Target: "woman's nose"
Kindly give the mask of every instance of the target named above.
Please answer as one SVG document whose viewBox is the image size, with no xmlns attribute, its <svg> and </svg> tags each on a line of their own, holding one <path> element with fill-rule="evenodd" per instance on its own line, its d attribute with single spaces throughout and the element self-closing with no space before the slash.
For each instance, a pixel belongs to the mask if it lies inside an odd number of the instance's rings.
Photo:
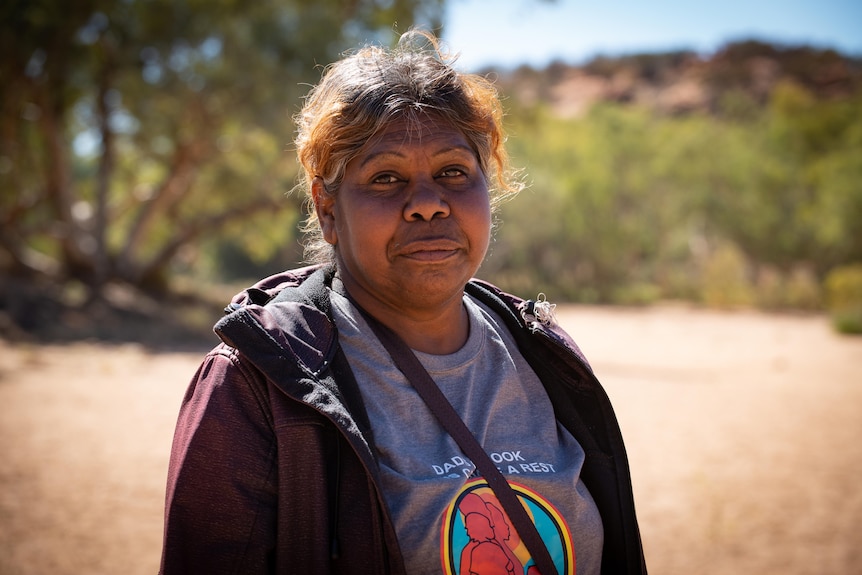
<svg viewBox="0 0 862 575">
<path fill-rule="evenodd" d="M 416 182 L 407 189 L 408 197 L 404 209 L 404 218 L 409 221 L 430 221 L 436 217 L 449 217 L 450 207 L 445 197 L 445 190 L 432 180 Z"/>
</svg>

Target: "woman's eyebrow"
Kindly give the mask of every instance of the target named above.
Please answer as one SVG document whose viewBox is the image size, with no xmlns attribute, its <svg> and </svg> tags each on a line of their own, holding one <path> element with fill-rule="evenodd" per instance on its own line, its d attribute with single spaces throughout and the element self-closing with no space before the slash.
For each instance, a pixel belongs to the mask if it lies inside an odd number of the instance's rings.
<svg viewBox="0 0 862 575">
<path fill-rule="evenodd" d="M 460 151 L 465 152 L 473 156 L 475 155 L 474 150 L 468 146 L 463 144 L 456 144 L 458 145 L 448 146 L 432 153 L 432 157 L 435 157 L 449 154 L 453 152 L 458 152 Z"/>
<path fill-rule="evenodd" d="M 400 151 L 400 149 L 394 149 L 392 150 L 385 150 L 370 153 L 363 158 L 360 163 L 360 167 L 364 167 L 374 161 L 392 159 L 404 160 L 408 155 Z M 434 151 L 430 155 L 434 158 L 454 153 L 466 153 L 475 156 L 473 149 L 466 145 L 462 144 L 451 145 Z"/>
<path fill-rule="evenodd" d="M 365 156 L 360 163 L 360 167 L 363 167 L 375 160 L 397 159 L 405 159 L 407 155 L 397 151 L 387 150 L 382 152 L 371 153 Z"/>
</svg>

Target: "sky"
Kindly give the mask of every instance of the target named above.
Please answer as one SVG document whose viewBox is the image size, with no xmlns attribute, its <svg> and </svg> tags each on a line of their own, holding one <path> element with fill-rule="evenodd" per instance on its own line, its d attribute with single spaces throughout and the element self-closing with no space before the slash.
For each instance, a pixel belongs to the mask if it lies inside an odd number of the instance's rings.
<svg viewBox="0 0 862 575">
<path fill-rule="evenodd" d="M 862 0 L 715 0 L 708 2 L 688 0 L 448 0 L 442 39 L 450 50 L 459 53 L 458 67 L 472 71 L 491 64 L 509 69 L 525 63 L 540 68 L 556 59 L 573 64 L 581 63 L 599 54 L 614 55 L 687 49 L 708 54 L 729 41 L 752 38 L 785 44 L 806 44 L 818 47 L 831 47 L 849 55 L 862 56 Z"/>
</svg>

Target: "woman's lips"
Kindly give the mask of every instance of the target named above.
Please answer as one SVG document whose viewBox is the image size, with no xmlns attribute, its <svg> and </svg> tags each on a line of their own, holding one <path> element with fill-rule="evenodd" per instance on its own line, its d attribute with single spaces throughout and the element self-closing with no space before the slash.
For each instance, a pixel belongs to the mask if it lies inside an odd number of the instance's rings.
<svg viewBox="0 0 862 575">
<path fill-rule="evenodd" d="M 424 239 L 414 240 L 400 246 L 398 252 L 404 257 L 424 261 L 440 261 L 448 258 L 461 249 L 461 243 L 448 239 L 432 238 L 434 239 Z"/>
<path fill-rule="evenodd" d="M 412 252 L 408 254 L 405 254 L 405 257 L 416 260 L 431 262 L 441 261 L 446 259 L 456 253 L 456 250 L 419 250 L 421 251 Z"/>
</svg>

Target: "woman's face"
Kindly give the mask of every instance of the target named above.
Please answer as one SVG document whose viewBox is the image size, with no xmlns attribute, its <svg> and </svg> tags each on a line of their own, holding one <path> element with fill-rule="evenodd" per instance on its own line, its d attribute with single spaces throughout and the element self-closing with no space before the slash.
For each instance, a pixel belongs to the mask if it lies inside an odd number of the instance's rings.
<svg viewBox="0 0 862 575">
<path fill-rule="evenodd" d="M 339 273 L 349 292 L 360 303 L 382 304 L 404 313 L 432 313 L 442 305 L 460 301 L 464 286 L 479 268 L 489 245 L 491 218 L 487 184 L 476 155 L 461 132 L 435 116 L 426 116 L 417 124 L 399 120 L 394 122 L 378 137 L 371 140 L 357 157 L 347 164 L 342 184 L 334 196 L 326 196 L 318 179 L 312 187 L 325 240 L 334 245 Z"/>
</svg>

